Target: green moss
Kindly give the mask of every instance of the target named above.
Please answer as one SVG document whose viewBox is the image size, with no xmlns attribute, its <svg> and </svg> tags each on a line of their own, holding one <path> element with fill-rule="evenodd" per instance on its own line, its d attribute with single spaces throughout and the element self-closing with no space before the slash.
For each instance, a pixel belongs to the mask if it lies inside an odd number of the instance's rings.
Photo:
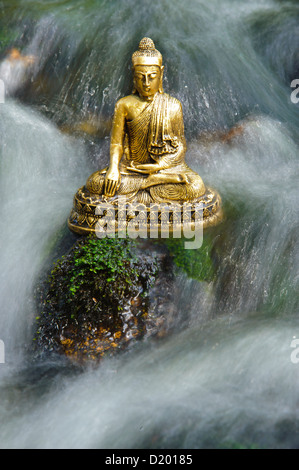
<svg viewBox="0 0 299 470">
<path fill-rule="evenodd" d="M 122 306 L 121 300 L 130 292 L 134 290 L 140 272 L 140 262 L 135 253 L 135 242 L 128 239 L 107 238 L 103 239 L 90 235 L 79 240 L 74 244 L 70 252 L 57 260 L 48 280 L 50 299 L 45 299 L 44 304 L 50 303 L 52 309 L 54 298 L 60 304 L 60 308 L 68 310 L 73 319 L 83 305 L 83 298 L 89 299 L 93 297 L 100 297 L 107 308 L 110 301 L 116 310 L 116 298 Z M 85 311 L 92 307 L 84 305 Z M 51 313 L 51 307 L 48 312 Z"/>
<path fill-rule="evenodd" d="M 167 247 L 170 253 L 173 257 L 173 260 L 176 266 L 185 271 L 188 277 L 201 281 L 205 281 L 210 282 L 213 278 L 215 273 L 211 253 L 212 247 L 212 243 L 210 239 L 206 238 L 200 248 L 196 249 L 185 249 L 185 245 L 186 240 L 182 238 L 178 239 L 171 238 L 164 241 L 163 242 Z"/>
<path fill-rule="evenodd" d="M 122 276 L 129 285 L 131 282 L 131 276 L 136 274 L 134 263 L 135 257 L 133 253 L 134 242 L 125 239 L 109 238 L 99 239 L 94 236 L 90 235 L 83 243 L 79 244 L 74 251 L 73 256 L 73 267 L 70 272 L 70 280 L 69 291 L 74 296 L 78 290 L 91 275 L 97 275 L 104 271 L 107 283 L 114 282 L 118 276 Z"/>
</svg>

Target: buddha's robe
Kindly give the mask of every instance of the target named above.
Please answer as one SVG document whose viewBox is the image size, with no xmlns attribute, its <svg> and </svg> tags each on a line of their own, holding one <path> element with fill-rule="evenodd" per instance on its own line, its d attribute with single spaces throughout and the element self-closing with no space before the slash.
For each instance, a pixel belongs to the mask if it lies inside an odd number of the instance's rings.
<svg viewBox="0 0 299 470">
<path fill-rule="evenodd" d="M 124 147 L 124 154 L 120 163 L 121 182 L 115 195 L 125 195 L 129 199 L 144 203 L 181 201 L 181 202 L 194 200 L 201 196 L 205 191 L 204 183 L 198 174 L 189 168 L 184 159 L 186 148 L 181 104 L 178 100 L 166 94 L 157 93 L 155 97 L 134 120 L 126 122 Z M 92 193 L 103 194 L 106 169 L 92 174 L 86 184 L 86 188 Z M 160 164 L 161 169 L 150 175 L 137 172 L 130 170 L 133 164 Z"/>
</svg>

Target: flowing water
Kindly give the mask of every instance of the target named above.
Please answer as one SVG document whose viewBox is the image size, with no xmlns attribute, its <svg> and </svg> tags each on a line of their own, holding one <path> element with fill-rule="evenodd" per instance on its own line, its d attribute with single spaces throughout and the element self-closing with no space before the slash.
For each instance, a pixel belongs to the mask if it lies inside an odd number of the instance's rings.
<svg viewBox="0 0 299 470">
<path fill-rule="evenodd" d="M 1 158 L 0 162 L 1 230 L 0 338 L 5 346 L 5 363 L 0 363 L 0 448 L 203 448 L 208 447 L 299 448 L 299 364 L 292 340 L 299 338 L 298 296 L 299 276 L 298 104 L 291 101 L 291 81 L 299 77 L 298 60 L 299 10 L 296 2 L 274 1 L 197 0 L 152 2 L 147 0 L 4 1 L 0 2 L 0 78 L 6 81 L 5 103 L 0 105 Z M 199 283 L 182 275 L 177 279 L 175 295 L 180 309 L 179 323 L 185 326 L 163 340 L 143 342 L 124 355 L 106 359 L 98 366 L 79 371 L 60 359 L 31 362 L 26 352 L 31 340 L 35 314 L 33 295 L 35 284 L 57 252 L 71 206 L 73 194 L 91 172 L 108 163 L 109 128 L 115 100 L 131 91 L 130 56 L 143 36 L 153 38 L 165 61 L 165 91 L 180 99 L 183 105 L 188 151 L 186 161 L 221 193 L 227 218 L 219 228 L 214 241 L 217 254 L 216 279 L 211 284 Z M 7 53 L 13 46 L 36 59 L 28 67 L 19 61 L 17 68 L 7 62 Z M 74 132 L 80 123 L 96 123 L 101 128 L 97 135 Z M 221 135 L 236 126 L 239 131 L 228 141 L 221 140 Z"/>
</svg>

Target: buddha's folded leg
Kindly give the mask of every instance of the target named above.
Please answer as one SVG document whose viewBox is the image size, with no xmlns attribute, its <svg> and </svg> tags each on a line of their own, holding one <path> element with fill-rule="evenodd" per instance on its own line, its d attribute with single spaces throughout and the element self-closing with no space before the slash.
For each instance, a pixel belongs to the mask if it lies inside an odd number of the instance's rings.
<svg viewBox="0 0 299 470">
<path fill-rule="evenodd" d="M 205 186 L 200 176 L 191 170 L 187 169 L 186 173 L 159 173 L 147 176 L 136 174 L 132 175 L 122 174 L 120 184 L 114 196 L 120 196 L 124 195 L 130 199 L 137 197 L 137 201 L 154 202 L 190 201 L 195 200 L 205 193 Z M 88 179 L 86 183 L 86 189 L 93 194 L 104 195 L 106 171 L 102 170 L 93 173 Z"/>
<path fill-rule="evenodd" d="M 137 175 L 133 177 L 128 175 L 121 175 L 121 179 L 120 184 L 117 190 L 116 195 L 130 195 L 139 191 L 142 187 L 143 182 L 146 178 L 142 175 Z M 106 171 L 100 170 L 102 171 L 97 171 L 92 174 L 88 179 L 85 186 L 87 190 L 94 194 L 102 195 L 104 192 Z"/>
<path fill-rule="evenodd" d="M 193 175 L 185 175 L 189 182 L 181 183 L 183 182 L 159 184 L 153 185 L 149 188 L 151 197 L 157 202 L 174 202 L 172 201 L 190 202 L 196 200 L 200 197 L 205 193 L 205 186 L 201 178 Z"/>
</svg>

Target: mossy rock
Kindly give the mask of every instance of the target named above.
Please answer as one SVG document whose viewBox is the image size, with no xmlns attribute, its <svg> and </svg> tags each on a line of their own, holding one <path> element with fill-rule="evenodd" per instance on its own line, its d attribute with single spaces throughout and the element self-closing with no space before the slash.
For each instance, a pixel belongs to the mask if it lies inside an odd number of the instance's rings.
<svg viewBox="0 0 299 470">
<path fill-rule="evenodd" d="M 65 355 L 78 361 L 89 359 L 98 359 L 124 349 L 130 344 L 147 335 L 158 334 L 162 327 L 163 322 L 155 309 L 150 309 L 149 300 L 149 292 L 159 276 L 163 283 L 171 283 L 173 278 L 173 265 L 166 251 L 153 250 L 152 244 L 147 251 L 145 244 L 141 244 L 129 239 L 106 238 L 99 239 L 92 235 L 78 240 L 67 254 L 57 261 L 48 279 L 37 286 L 36 297 L 38 311 L 34 343 L 35 352 L 39 354 L 53 352 Z M 165 294 L 164 302 L 168 302 L 167 289 L 164 289 Z"/>
</svg>

